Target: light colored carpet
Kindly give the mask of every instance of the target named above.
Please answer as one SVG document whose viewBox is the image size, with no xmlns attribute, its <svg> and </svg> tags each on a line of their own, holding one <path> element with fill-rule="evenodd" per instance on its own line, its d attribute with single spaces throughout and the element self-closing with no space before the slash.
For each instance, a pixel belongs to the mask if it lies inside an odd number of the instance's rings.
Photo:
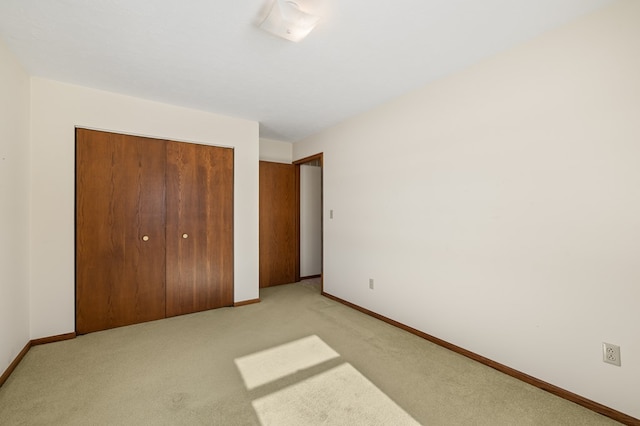
<svg viewBox="0 0 640 426">
<path fill-rule="evenodd" d="M 351 365 L 345 363 L 295 384 L 257 399 L 251 403 L 263 426 L 333 425 L 377 425 L 414 426 L 419 424 L 413 419 Z M 338 357 L 340 356 L 315 334 L 301 339 L 252 354 L 235 360 L 237 366 L 248 389 L 254 389 Z"/>
<path fill-rule="evenodd" d="M 251 390 L 259 386 L 269 383 L 339 356 L 339 354 L 332 349 L 317 336 L 314 335 L 268 349 L 236 359 L 235 362 L 243 378 L 247 388 Z"/>
<path fill-rule="evenodd" d="M 263 397 L 254 401 L 253 406 L 262 424 L 266 426 L 334 425 L 418 426 L 419 424 L 352 366 L 347 363 L 333 368 L 294 385 Z"/>
<path fill-rule="evenodd" d="M 316 282 L 275 287 L 261 290 L 261 303 L 237 308 L 225 308 L 89 334 L 72 340 L 34 347 L 0 390 L 0 425 L 243 425 L 284 424 L 294 416 L 302 416 L 312 403 L 349 413 L 351 404 L 342 404 L 350 398 L 358 398 L 358 392 L 371 394 L 380 406 L 393 407 L 375 415 L 379 418 L 393 412 L 426 425 L 609 425 L 618 423 L 557 397 L 321 296 Z M 253 385 L 246 384 L 239 367 L 253 355 L 268 353 L 306 339 L 309 345 L 320 344 L 311 336 L 315 336 L 328 347 L 319 350 L 339 355 L 304 361 L 272 377 L 255 374 L 258 379 Z M 321 424 L 330 424 L 330 413 L 324 418 L 312 415 Z M 363 424 L 377 423 L 362 412 Z M 274 416 L 287 405 L 281 421 Z"/>
</svg>

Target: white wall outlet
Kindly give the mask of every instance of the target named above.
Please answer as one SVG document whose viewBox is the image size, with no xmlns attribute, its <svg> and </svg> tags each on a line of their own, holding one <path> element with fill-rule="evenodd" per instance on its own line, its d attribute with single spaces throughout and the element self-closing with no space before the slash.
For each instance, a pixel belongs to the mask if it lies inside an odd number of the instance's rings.
<svg viewBox="0 0 640 426">
<path fill-rule="evenodd" d="M 374 288 L 374 279 L 370 278 L 369 281 L 369 288 L 373 290 Z"/>
<path fill-rule="evenodd" d="M 603 360 L 605 363 L 609 363 L 617 366 L 621 366 L 620 350 L 619 346 L 607 343 L 603 343 Z"/>
</svg>

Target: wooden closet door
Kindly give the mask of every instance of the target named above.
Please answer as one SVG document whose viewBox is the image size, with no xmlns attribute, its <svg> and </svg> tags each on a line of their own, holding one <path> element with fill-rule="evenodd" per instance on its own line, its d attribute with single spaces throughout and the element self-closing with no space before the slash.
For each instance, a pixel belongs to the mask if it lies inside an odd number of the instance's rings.
<svg viewBox="0 0 640 426">
<path fill-rule="evenodd" d="M 233 149 L 175 142 L 167 142 L 167 286 L 166 315 L 170 316 L 233 305 Z"/>
<path fill-rule="evenodd" d="M 79 334 L 162 318 L 165 314 L 165 175 L 166 154 L 164 141 L 81 129 L 76 130 L 76 329 Z"/>
<path fill-rule="evenodd" d="M 294 283 L 299 277 L 299 266 L 298 262 L 299 242 L 298 232 L 299 190 L 297 183 L 295 165 L 260 161 L 259 168 L 259 287 L 267 287 L 282 284 Z"/>
</svg>

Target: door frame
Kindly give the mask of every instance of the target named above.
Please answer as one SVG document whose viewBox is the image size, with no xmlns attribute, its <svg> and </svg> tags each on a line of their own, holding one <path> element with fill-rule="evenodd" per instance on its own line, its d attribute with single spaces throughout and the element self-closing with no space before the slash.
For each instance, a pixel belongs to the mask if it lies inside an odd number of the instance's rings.
<svg viewBox="0 0 640 426">
<path fill-rule="evenodd" d="M 301 261 L 300 256 L 300 234 L 301 236 L 300 227 L 300 166 L 312 162 L 319 161 L 321 172 L 320 198 L 321 210 L 320 214 L 321 220 L 321 256 L 320 289 L 322 294 L 324 290 L 324 208 L 324 164 L 323 153 L 322 152 L 301 159 L 293 162 L 295 166 L 296 190 L 297 191 L 296 198 L 297 209 L 296 213 L 297 221 L 296 220 L 297 232 L 298 248 L 296 256 L 296 282 L 300 282 L 300 265 Z"/>
</svg>

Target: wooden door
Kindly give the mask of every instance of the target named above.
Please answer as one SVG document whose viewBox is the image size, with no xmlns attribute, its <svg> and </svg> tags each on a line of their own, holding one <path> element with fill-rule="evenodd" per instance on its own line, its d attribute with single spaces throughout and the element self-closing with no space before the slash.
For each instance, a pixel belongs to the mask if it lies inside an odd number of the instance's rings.
<svg viewBox="0 0 640 426">
<path fill-rule="evenodd" d="M 162 318 L 165 314 L 165 170 L 166 157 L 164 141 L 81 129 L 76 130 L 76 329 L 79 334 Z"/>
<path fill-rule="evenodd" d="M 276 285 L 296 282 L 299 275 L 298 264 L 298 251 L 299 239 L 298 212 L 299 206 L 298 201 L 299 191 L 297 186 L 296 169 L 294 165 L 260 161 L 259 172 L 259 282 L 260 288 Z"/>
<path fill-rule="evenodd" d="M 170 316 L 233 305 L 233 149 L 168 141 L 167 146 L 167 296 L 166 315 Z"/>
</svg>

